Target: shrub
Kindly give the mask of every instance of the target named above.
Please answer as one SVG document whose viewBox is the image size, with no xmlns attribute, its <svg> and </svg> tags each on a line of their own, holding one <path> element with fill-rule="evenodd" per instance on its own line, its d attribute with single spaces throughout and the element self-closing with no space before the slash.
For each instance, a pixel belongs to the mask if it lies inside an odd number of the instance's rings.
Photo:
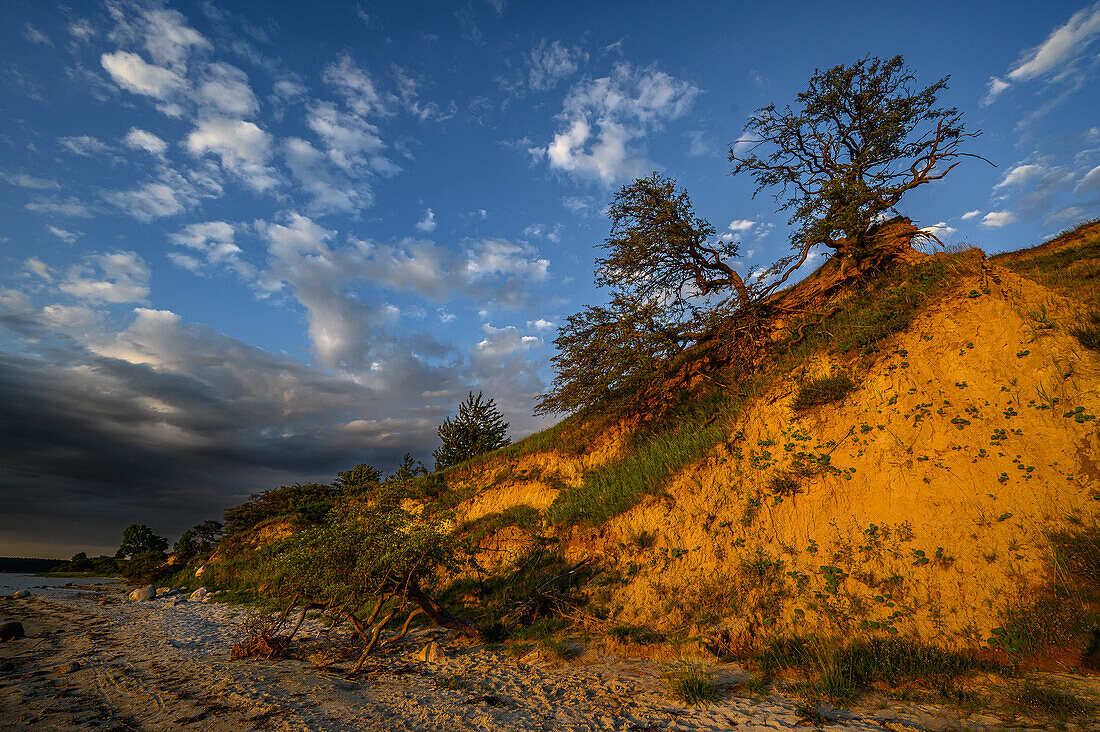
<svg viewBox="0 0 1100 732">
<path fill-rule="evenodd" d="M 856 389 L 856 385 L 847 373 L 839 373 L 828 376 L 816 378 L 803 382 L 791 406 L 797 411 L 803 411 L 818 406 L 838 401 L 842 399 Z"/>
<path fill-rule="evenodd" d="M 698 666 L 690 664 L 682 664 L 667 676 L 667 681 L 670 697 L 684 704 L 694 706 L 702 706 L 715 702 L 720 696 L 711 674 Z"/>
</svg>

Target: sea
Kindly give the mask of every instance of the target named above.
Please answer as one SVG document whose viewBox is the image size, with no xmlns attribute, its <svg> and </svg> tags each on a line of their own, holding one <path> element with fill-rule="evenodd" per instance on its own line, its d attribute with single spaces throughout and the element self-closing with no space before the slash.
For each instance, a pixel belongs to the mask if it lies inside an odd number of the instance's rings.
<svg viewBox="0 0 1100 732">
<path fill-rule="evenodd" d="M 55 599 L 70 597 L 77 592 L 89 589 L 89 586 L 117 584 L 117 580 L 101 577 L 48 577 L 26 574 L 7 572 L 0 572 L 0 596 L 10 596 L 16 592 L 23 590 L 28 590 L 33 594 Z"/>
</svg>

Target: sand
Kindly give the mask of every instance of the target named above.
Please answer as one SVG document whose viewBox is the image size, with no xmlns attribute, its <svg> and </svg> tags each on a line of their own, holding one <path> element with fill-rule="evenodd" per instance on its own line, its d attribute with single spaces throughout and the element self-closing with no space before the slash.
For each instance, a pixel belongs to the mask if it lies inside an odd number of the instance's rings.
<svg viewBox="0 0 1100 732">
<path fill-rule="evenodd" d="M 161 599 L 140 603 L 123 602 L 122 589 L 78 594 L 68 599 L 0 599 L 0 621 L 20 620 L 29 637 L 0 644 L 0 729 L 55 730 L 183 730 L 725 730 L 786 729 L 806 725 L 800 714 L 801 698 L 776 694 L 754 698 L 739 687 L 751 675 L 738 665 L 706 662 L 723 694 L 717 704 L 692 708 L 669 699 L 664 679 L 669 664 L 651 660 L 622 658 L 589 650 L 573 662 L 548 661 L 534 653 L 518 660 L 430 629 L 411 633 L 399 648 L 370 660 L 365 673 L 351 677 L 349 656 L 324 669 L 300 660 L 229 660 L 231 643 L 242 637 L 245 612 L 238 607 Z M 1006 720 L 988 713 L 963 711 L 934 703 L 901 703 L 872 696 L 852 711 L 821 707 L 837 730 L 1002 729 Z M 301 656 L 333 651 L 341 643 L 308 621 L 300 633 Z M 419 651 L 435 637 L 447 656 L 434 664 L 416 660 Z M 1017 717 L 1012 728 L 1040 727 Z"/>
</svg>

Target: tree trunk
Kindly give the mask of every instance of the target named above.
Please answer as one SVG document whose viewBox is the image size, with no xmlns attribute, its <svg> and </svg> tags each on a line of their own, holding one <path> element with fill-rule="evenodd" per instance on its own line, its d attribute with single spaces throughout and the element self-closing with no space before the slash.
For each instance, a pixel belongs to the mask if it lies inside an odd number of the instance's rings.
<svg viewBox="0 0 1100 732">
<path fill-rule="evenodd" d="M 420 606 L 428 617 L 439 626 L 457 631 L 469 637 L 479 640 L 483 639 L 483 632 L 477 625 L 457 617 L 440 607 L 429 597 L 423 591 L 415 580 L 410 580 L 406 589 L 406 595 Z"/>
</svg>

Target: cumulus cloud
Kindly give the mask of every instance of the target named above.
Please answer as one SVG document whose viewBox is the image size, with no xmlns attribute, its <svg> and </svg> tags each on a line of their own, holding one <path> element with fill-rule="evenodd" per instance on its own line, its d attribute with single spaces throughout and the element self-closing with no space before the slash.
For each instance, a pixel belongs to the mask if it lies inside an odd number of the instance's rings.
<svg viewBox="0 0 1100 732">
<path fill-rule="evenodd" d="M 547 148 L 537 151 L 547 158 L 551 167 L 585 178 L 595 179 L 607 184 L 639 175 L 652 165 L 634 144 L 663 126 L 664 122 L 682 117 L 701 91 L 689 82 L 677 79 L 653 67 L 637 68 L 628 63 L 616 64 L 610 76 L 594 79 L 586 79 L 572 86 L 563 103 L 563 110 L 558 116 L 561 128 Z"/>
<path fill-rule="evenodd" d="M 958 230 L 950 226 L 945 222 L 942 221 L 919 229 L 925 233 L 930 234 L 940 239 L 946 239 L 951 237 Z"/>
<path fill-rule="evenodd" d="M 994 211 L 986 214 L 982 220 L 981 225 L 988 228 L 1000 228 L 1008 225 L 1012 223 L 1016 220 L 1015 215 L 1009 211 Z"/>
<path fill-rule="evenodd" d="M 259 108 L 259 102 L 249 85 L 247 75 L 241 70 L 226 63 L 218 62 L 206 66 L 204 77 L 196 86 L 195 95 L 197 102 L 214 113 L 230 117 L 245 117 L 255 114 Z"/>
<path fill-rule="evenodd" d="M 127 134 L 123 139 L 124 143 L 133 149 L 142 150 L 158 157 L 163 157 L 169 144 L 156 135 L 148 131 L 134 127 L 130 129 Z"/>
<path fill-rule="evenodd" d="M 141 221 L 149 221 L 178 214 L 197 204 L 200 196 L 194 185 L 177 171 L 165 167 L 158 178 L 147 182 L 133 189 L 108 191 L 101 194 L 106 201 L 132 217 Z"/>
<path fill-rule="evenodd" d="M 414 225 L 417 230 L 426 233 L 430 233 L 435 230 L 437 225 L 433 209 L 427 208 L 424 217 Z"/>
<path fill-rule="evenodd" d="M 1013 84 L 1045 77 L 1057 81 L 1072 75 L 1080 62 L 1089 60 L 1088 50 L 1100 33 L 1100 1 L 1074 13 L 1066 23 L 1054 29 L 1041 45 L 1024 52 L 1003 78 L 994 77 L 990 80 L 988 90 L 981 103 L 990 104 Z"/>
<path fill-rule="evenodd" d="M 186 137 L 186 148 L 197 157 L 210 153 L 217 155 L 224 169 L 241 179 L 245 184 L 257 191 L 262 192 L 277 185 L 278 179 L 276 171 L 268 165 L 271 154 L 271 135 L 254 123 L 239 119 L 214 118 L 199 121 L 197 128 Z"/>
<path fill-rule="evenodd" d="M 307 140 L 291 137 L 284 142 L 284 157 L 291 172 L 311 198 L 309 209 L 317 211 L 352 212 L 373 202 L 371 187 L 364 181 L 354 183 L 339 170 L 331 170 L 331 162 L 328 156 L 315 148 Z"/>
<path fill-rule="evenodd" d="M 981 210 L 971 210 L 961 215 L 960 219 L 968 221 L 973 219 L 981 215 Z"/>
<path fill-rule="evenodd" d="M 352 111 L 361 116 L 388 116 L 394 114 L 395 96 L 379 90 L 373 78 L 369 73 L 358 67 L 346 53 L 335 63 L 327 65 L 324 69 L 322 77 L 325 83 L 330 85 L 344 98 L 345 102 Z"/>
<path fill-rule="evenodd" d="M 256 274 L 255 268 L 242 258 L 243 251 L 235 242 L 235 228 L 223 220 L 189 224 L 177 233 L 170 235 L 170 240 L 177 246 L 191 251 L 193 255 L 181 255 L 177 252 L 170 253 L 169 257 L 177 264 L 197 272 L 204 263 L 210 266 L 224 268 L 235 272 L 247 280 L 252 280 Z"/>
<path fill-rule="evenodd" d="M 757 222 L 750 220 L 733 220 L 728 226 L 728 230 L 738 235 L 746 234 L 756 226 Z"/>
<path fill-rule="evenodd" d="M 378 128 L 358 115 L 340 111 L 334 105 L 327 103 L 318 103 L 309 110 L 306 120 L 308 127 L 318 135 L 324 144 L 330 160 L 337 166 L 347 172 L 360 173 L 371 172 L 386 175 L 397 173 L 400 169 L 383 154 L 386 147 L 380 136 Z"/>
<path fill-rule="evenodd" d="M 148 63 L 137 54 L 124 51 L 102 54 L 100 61 L 103 67 L 119 86 L 133 93 L 152 97 L 159 100 L 166 100 L 186 87 L 186 80 L 180 72 Z"/>
<path fill-rule="evenodd" d="M 588 61 L 588 54 L 578 47 L 566 47 L 556 40 L 548 44 L 546 39 L 542 39 L 530 52 L 526 59 L 529 86 L 532 90 L 541 91 L 549 90 L 576 73 L 581 65 Z"/>
<path fill-rule="evenodd" d="M 116 253 L 90 255 L 80 263 L 70 268 L 65 279 L 59 286 L 61 290 L 76 297 L 94 302 L 116 303 L 143 302 L 148 298 L 150 272 L 147 264 L 134 252 L 114 252 Z"/>
</svg>

